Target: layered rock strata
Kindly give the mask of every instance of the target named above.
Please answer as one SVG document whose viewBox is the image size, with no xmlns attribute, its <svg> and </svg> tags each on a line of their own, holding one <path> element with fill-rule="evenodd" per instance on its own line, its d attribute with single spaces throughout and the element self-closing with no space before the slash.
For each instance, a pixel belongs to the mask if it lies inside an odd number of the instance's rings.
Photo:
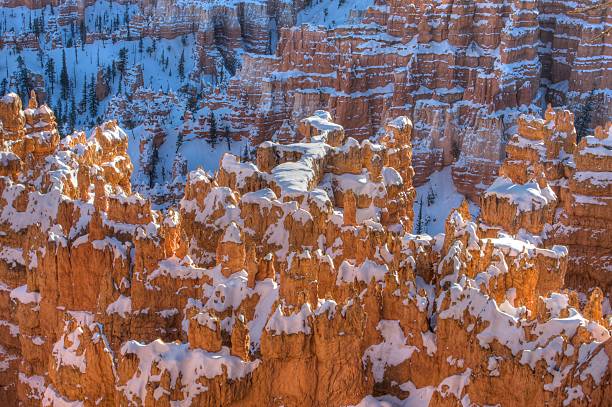
<svg viewBox="0 0 612 407">
<path fill-rule="evenodd" d="M 609 296 L 612 291 L 611 279 L 612 244 L 608 232 L 612 226 L 612 189 L 612 132 L 610 124 L 596 129 L 595 134 L 584 137 L 577 145 L 572 113 L 565 110 L 554 110 L 549 107 L 543 119 L 528 116 L 519 118 L 518 134 L 510 140 L 506 149 L 507 157 L 500 170 L 500 175 L 481 198 L 482 218 L 485 224 L 498 226 L 505 231 L 514 234 L 524 231 L 537 235 L 548 245 L 563 244 L 569 248 L 569 261 L 568 284 L 586 290 L 599 285 Z"/>
<path fill-rule="evenodd" d="M 180 117 L 188 105 L 197 123 L 206 120 L 213 109 L 220 124 L 236 139 L 243 137 L 255 145 L 266 140 L 283 141 L 295 134 L 300 120 L 319 109 L 329 110 L 350 136 L 361 140 L 378 133 L 387 121 L 402 114 L 411 118 L 414 124 L 414 151 L 415 185 L 423 184 L 432 172 L 450 164 L 457 189 L 474 201 L 492 183 L 503 160 L 505 142 L 514 132 L 518 114 L 531 110 L 540 112 L 547 102 L 569 107 L 584 121 L 583 128 L 592 129 L 612 118 L 611 46 L 609 32 L 612 23 L 608 7 L 592 7 L 591 1 L 548 0 L 544 1 L 497 0 L 490 2 L 461 3 L 376 0 L 366 11 L 353 13 L 347 24 L 333 23 L 325 27 L 312 24 L 296 25 L 303 13 L 320 2 L 261 0 L 201 0 L 120 2 L 121 10 L 112 10 L 120 24 L 109 24 L 95 1 L 54 1 L 12 0 L 3 2 L 4 7 L 24 6 L 34 10 L 53 5 L 58 11 L 44 19 L 44 34 L 37 36 L 32 29 L 10 30 L 0 38 L 0 47 L 44 50 L 67 47 L 66 31 L 89 18 L 84 33 L 69 38 L 75 47 L 110 42 L 135 50 L 135 40 L 150 39 L 152 50 L 156 40 L 182 40 L 189 67 L 174 90 L 179 97 L 174 116 Z M 129 127 L 130 109 L 117 111 L 113 102 L 106 113 Z M 143 149 L 142 172 L 151 173 L 152 148 Z M 150 145 L 158 128 L 143 133 L 143 143 Z M 50 86 L 40 74 L 34 84 L 41 91 Z M 142 121 L 149 123 L 156 121 L 155 111 L 146 111 Z M 142 50 L 130 56 L 129 61 L 146 61 Z M 329 2 L 328 12 L 334 15 L 341 2 Z M 16 86 L 20 74 L 15 71 L 7 81 Z M 163 79 L 153 85 L 155 89 L 176 81 Z M 359 1 L 351 7 L 362 8 L 369 3 Z M 209 135 L 208 125 L 197 128 Z M 164 104 L 167 94 L 157 97 Z M 157 181 L 168 183 L 162 176 Z"/>
<path fill-rule="evenodd" d="M 245 162 L 226 154 L 214 179 L 200 170 L 191 172 L 179 207 L 160 212 L 130 188 L 131 163 L 126 154 L 127 136 L 114 122 L 107 122 L 88 136 L 80 132 L 60 140 L 55 134 L 53 114 L 43 106 L 22 110 L 18 96 L 9 95 L 0 100 L 3 145 L 0 184 L 0 281 L 1 396 L 3 404 L 44 405 L 233 405 L 338 406 L 419 400 L 435 405 L 466 403 L 481 405 L 504 404 L 605 405 L 610 398 L 610 359 L 612 342 L 602 308 L 602 292 L 594 292 L 583 305 L 574 292 L 563 289 L 568 257 L 561 245 L 546 249 L 514 238 L 483 238 L 464 204 L 448 216 L 445 234 L 415 236 L 406 231 L 412 220 L 411 122 L 403 116 L 389 122 L 376 142 L 355 140 L 323 110 L 299 123 L 298 143 L 265 142 L 258 148 L 256 162 Z M 33 128 L 27 117 L 38 117 Z"/>
<path fill-rule="evenodd" d="M 502 1 L 468 4 L 424 3 L 384 0 L 378 2 L 365 13 L 362 24 L 327 29 L 305 25 L 282 30 L 275 57 L 244 56 L 241 72 L 230 81 L 226 96 L 208 103 L 213 108 L 223 108 L 231 113 L 225 117 L 235 132 L 249 137 L 255 127 L 260 141 L 285 137 L 287 127 L 295 127 L 302 117 L 322 108 L 331 111 L 350 136 L 361 139 L 374 135 L 388 119 L 401 114 L 410 116 L 414 124 L 414 163 L 417 185 L 422 184 L 433 171 L 452 164 L 454 181 L 460 191 L 474 200 L 492 182 L 503 159 L 504 141 L 512 130 L 519 112 L 542 107 L 545 100 L 569 105 L 579 112 L 584 111 L 588 98 L 593 123 L 603 124 L 611 115 L 609 62 L 610 46 L 608 37 L 597 37 L 596 33 L 609 26 L 609 12 L 598 10 L 573 13 L 575 3 L 559 2 L 522 2 Z"/>
</svg>

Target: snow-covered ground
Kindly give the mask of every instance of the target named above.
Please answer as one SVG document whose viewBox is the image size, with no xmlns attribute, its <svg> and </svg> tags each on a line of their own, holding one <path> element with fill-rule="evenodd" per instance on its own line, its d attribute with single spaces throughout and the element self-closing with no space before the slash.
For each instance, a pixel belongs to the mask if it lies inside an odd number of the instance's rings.
<svg viewBox="0 0 612 407">
<path fill-rule="evenodd" d="M 144 140 L 150 140 L 150 134 L 146 131 L 148 117 L 132 117 L 130 125 L 122 122 L 122 112 L 108 109 L 113 96 L 129 93 L 128 85 L 118 70 L 121 52 L 125 52 L 126 72 L 137 65 L 142 65 L 144 88 L 176 95 L 170 114 L 160 124 L 166 137 L 158 152 L 159 159 L 155 167 L 153 183 L 163 184 L 172 181 L 173 166 L 177 152 L 186 160 L 188 171 L 200 167 L 211 173 L 215 171 L 223 154 L 228 151 L 239 155 L 245 148 L 245 140 L 228 142 L 221 134 L 216 145 L 188 134 L 177 151 L 177 139 L 188 98 L 184 91 L 186 85 L 198 92 L 214 80 L 206 75 L 189 75 L 196 68 L 195 37 L 189 34 L 172 40 L 146 38 L 139 39 L 133 34 L 131 40 L 124 39 L 131 21 L 139 11 L 137 4 L 125 5 L 105 0 L 98 0 L 86 8 L 84 27 L 88 34 L 97 33 L 121 37 L 120 41 L 95 39 L 92 43 L 82 44 L 81 27 L 58 25 L 59 10 L 50 6 L 36 10 L 20 7 L 10 8 L 0 7 L 0 32 L 7 33 L 6 38 L 40 31 L 38 38 L 41 49 L 18 49 L 10 46 L 0 47 L 0 82 L 6 78 L 4 91 L 18 91 L 20 68 L 24 67 L 33 74 L 44 78 L 46 93 L 45 101 L 54 111 L 61 125 L 60 132 L 65 135 L 73 130 L 91 131 L 92 127 L 108 119 L 119 119 L 129 136 L 129 152 L 135 167 L 132 178 L 135 186 L 148 186 L 150 180 L 141 167 L 141 147 Z M 311 5 L 299 13 L 298 22 L 336 26 L 354 21 L 367 8 L 374 5 L 374 0 L 313 0 Z M 109 96 L 100 101 L 93 113 L 90 102 L 99 69 L 106 73 Z M 69 81 L 68 97 L 63 97 L 60 82 L 64 53 Z M 181 54 L 184 58 L 184 78 L 178 75 Z M 50 60 L 54 66 L 53 80 L 49 77 L 48 66 Z M 29 95 L 26 90 L 20 93 L 26 104 Z M 216 111 L 217 117 L 220 121 L 226 112 Z M 200 116 L 208 117 L 210 112 L 206 109 Z M 198 5 L 203 6 L 217 1 L 209 1 Z M 236 50 L 239 59 L 242 50 Z M 65 47 L 56 47 L 59 42 Z"/>
<path fill-rule="evenodd" d="M 74 129 L 90 132 L 93 126 L 109 119 L 118 119 L 129 136 L 129 153 L 135 168 L 132 179 L 135 185 L 148 185 L 149 181 L 141 171 L 140 153 L 141 142 L 147 135 L 145 129 L 148 117 L 135 117 L 131 125 L 122 122 L 122 112 L 107 113 L 107 109 L 113 96 L 130 92 L 118 69 L 122 48 L 126 54 L 126 72 L 138 64 L 142 67 L 144 87 L 153 90 L 176 95 L 170 114 L 161 124 L 166 137 L 158 152 L 159 162 L 155 169 L 155 182 L 162 184 L 172 180 L 172 168 L 177 151 L 176 143 L 183 114 L 187 108 L 187 98 L 181 91 L 186 84 L 197 90 L 212 79 L 205 75 L 192 79 L 189 75 L 196 65 L 195 35 L 187 35 L 173 39 L 132 38 L 133 40 L 96 40 L 91 43 L 81 44 L 80 27 L 65 26 L 56 28 L 57 11 L 50 7 L 39 10 L 30 10 L 24 7 L 0 8 L 0 31 L 14 36 L 32 32 L 35 24 L 44 19 L 42 34 L 38 37 L 41 50 L 19 49 L 8 46 L 0 48 L 0 83 L 6 78 L 4 92 L 17 91 L 21 60 L 28 71 L 45 79 L 46 102 L 64 124 L 60 129 L 61 134 L 71 133 L 70 114 L 74 109 Z M 211 173 L 215 171 L 222 156 L 227 151 L 239 154 L 244 147 L 244 142 L 232 141 L 229 145 L 222 135 L 214 146 L 202 139 L 186 136 L 178 152 L 187 160 L 188 171 L 200 167 Z M 135 5 L 127 6 L 104 0 L 99 0 L 85 10 L 87 32 L 116 33 L 126 27 L 126 22 L 132 19 L 139 8 Z M 95 114 L 91 110 L 90 101 L 93 90 L 91 84 L 96 80 L 99 68 L 108 75 L 109 96 L 99 102 Z M 64 54 L 70 83 L 67 98 L 62 98 L 60 79 L 63 63 Z M 53 61 L 55 73 L 51 82 L 48 70 L 49 61 Z M 181 55 L 184 59 L 184 77 L 178 75 Z M 66 44 L 64 48 L 52 46 L 53 41 Z M 21 92 L 22 97 L 27 104 L 28 93 Z"/>
<path fill-rule="evenodd" d="M 346 24 L 351 22 L 351 17 L 358 17 L 359 13 L 364 11 L 375 4 L 375 0 L 313 0 L 310 6 L 299 13 L 297 20 L 298 25 L 305 23 L 330 27 Z"/>
<path fill-rule="evenodd" d="M 106 69 L 112 66 L 113 61 L 118 61 L 121 48 L 127 49 L 128 68 L 140 63 L 143 68 L 144 86 L 152 89 L 168 91 L 180 88 L 187 81 L 180 79 L 177 73 L 181 52 L 185 54 L 185 72 L 189 73 L 193 68 L 195 63 L 191 57 L 194 43 L 193 35 L 182 38 L 155 41 L 155 51 L 153 51 L 153 41 L 149 38 L 143 39 L 141 53 L 138 41 L 124 41 L 116 43 L 97 41 L 93 43 L 65 49 L 66 64 L 77 109 L 83 101 L 83 88 L 86 80 L 88 84 L 96 77 L 99 67 Z M 37 74 L 45 75 L 45 67 L 41 66 L 39 52 L 32 50 L 23 50 L 17 54 L 11 47 L 0 48 L 0 81 L 18 70 L 17 56 L 21 55 L 27 68 Z M 59 108 L 66 113 L 70 108 L 71 100 L 60 100 L 61 89 L 59 78 L 62 67 L 62 49 L 58 48 L 53 49 L 49 48 L 44 51 L 44 64 L 50 59 L 54 60 L 57 78 L 52 89 L 48 86 L 47 102 L 57 114 Z M 77 114 L 75 129 L 89 128 L 93 123 L 103 121 L 106 108 L 111 96 L 98 103 L 97 115 L 101 119 L 94 121 L 88 110 Z M 125 85 L 120 86 L 120 76 L 118 72 L 110 84 L 110 95 L 120 94 L 120 89 L 125 92 Z M 168 61 L 168 68 L 159 61 L 163 59 Z M 15 90 L 12 85 L 9 90 Z"/>
<path fill-rule="evenodd" d="M 451 167 L 447 166 L 442 170 L 433 173 L 425 184 L 417 188 L 417 194 L 414 204 L 414 233 L 426 233 L 433 236 L 444 232 L 446 219 L 451 211 L 461 205 L 465 197 L 457 191 L 452 179 L 451 171 Z M 468 206 L 473 217 L 477 216 L 480 208 L 474 203 L 470 201 Z M 421 213 L 421 230 L 418 229 L 419 217 L 419 213 Z"/>
</svg>

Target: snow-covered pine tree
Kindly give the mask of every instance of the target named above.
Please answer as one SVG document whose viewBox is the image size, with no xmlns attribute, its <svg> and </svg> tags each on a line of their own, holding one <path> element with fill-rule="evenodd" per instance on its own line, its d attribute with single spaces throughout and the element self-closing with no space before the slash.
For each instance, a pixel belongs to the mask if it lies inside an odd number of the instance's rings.
<svg viewBox="0 0 612 407">
<path fill-rule="evenodd" d="M 18 67 L 17 74 L 17 92 L 21 95 L 23 100 L 25 100 L 29 94 L 29 91 L 32 87 L 30 81 L 29 74 L 23 58 L 20 54 L 17 58 Z"/>
<path fill-rule="evenodd" d="M 76 121 L 76 103 L 74 94 L 73 92 L 71 99 L 70 111 L 69 116 L 69 132 L 72 133 L 75 131 Z"/>
<path fill-rule="evenodd" d="M 81 100 L 79 104 L 79 109 L 80 113 L 84 113 L 87 109 L 88 103 L 88 94 L 87 79 L 86 75 L 84 75 L 83 80 L 83 84 Z"/>
<path fill-rule="evenodd" d="M 416 224 L 416 234 L 421 234 L 423 231 L 423 226 L 422 209 L 423 203 L 422 196 L 419 201 L 419 209 Z"/>
<path fill-rule="evenodd" d="M 427 205 L 428 207 L 434 204 L 435 203 L 436 195 L 432 187 L 430 187 L 427 196 Z"/>
<path fill-rule="evenodd" d="M 92 118 L 96 116 L 97 116 L 98 110 L 98 102 L 96 94 L 96 87 L 95 78 L 93 74 L 91 76 L 89 94 L 89 111 L 92 117 Z"/>
<path fill-rule="evenodd" d="M 60 75 L 61 97 L 63 100 L 67 100 L 69 95 L 70 87 L 70 80 L 68 74 L 66 60 L 65 49 L 62 49 L 62 67 Z"/>
<path fill-rule="evenodd" d="M 46 62 L 45 69 L 45 73 L 49 82 L 51 91 L 51 95 L 54 91 L 54 87 L 56 75 L 55 64 L 54 58 L 50 56 L 47 60 Z"/>
<path fill-rule="evenodd" d="M 227 145 L 228 151 L 231 151 L 231 137 L 228 125 L 225 125 L 224 130 L 224 137 L 226 141 Z"/>
<path fill-rule="evenodd" d="M 179 60 L 178 69 L 178 74 L 181 81 L 183 81 L 185 77 L 185 69 L 184 71 L 185 59 L 184 50 L 182 50 L 181 55 Z"/>
<path fill-rule="evenodd" d="M 209 120 L 209 127 L 210 125 L 209 133 L 209 137 L 211 146 L 214 148 L 217 142 L 217 128 L 215 115 L 213 111 L 211 109 Z"/>
<path fill-rule="evenodd" d="M 593 91 L 591 91 L 589 95 L 583 104 L 576 109 L 575 114 L 575 125 L 577 136 L 577 141 L 580 141 L 584 137 L 588 135 L 589 129 L 591 122 L 592 118 L 592 114 L 595 109 L 595 107 Z"/>
</svg>

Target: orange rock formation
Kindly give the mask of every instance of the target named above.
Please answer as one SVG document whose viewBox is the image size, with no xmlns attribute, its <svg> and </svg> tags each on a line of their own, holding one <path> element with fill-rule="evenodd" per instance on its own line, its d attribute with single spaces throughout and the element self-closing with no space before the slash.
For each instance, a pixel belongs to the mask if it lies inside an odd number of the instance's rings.
<svg viewBox="0 0 612 407">
<path fill-rule="evenodd" d="M 609 232 L 612 228 L 612 124 L 597 128 L 594 135 L 585 137 L 576 146 L 576 133 L 573 123 L 573 115 L 567 110 L 554 110 L 549 107 L 543 120 L 531 116 L 519 118 L 518 134 L 510 140 L 506 149 L 507 157 L 500 171 L 500 175 L 481 199 L 482 219 L 488 226 L 497 226 L 509 233 L 516 234 L 525 231 L 535 235 L 547 245 L 562 244 L 569 248 L 569 266 L 567 282 L 570 286 L 586 290 L 599 285 L 609 296 L 612 292 L 612 242 Z"/>
<path fill-rule="evenodd" d="M 576 294 L 563 288 L 569 255 L 563 246 L 543 247 L 509 237 L 484 237 L 464 205 L 448 215 L 446 233 L 433 237 L 408 233 L 414 196 L 410 120 L 402 116 L 390 121 L 376 142 L 348 138 L 327 112 L 319 111 L 300 123 L 299 143 L 285 144 L 266 142 L 258 147 L 255 164 L 226 154 L 214 178 L 199 170 L 190 172 L 181 205 L 162 212 L 152 209 L 150 201 L 130 192 L 131 163 L 126 153 L 127 135 L 113 122 L 105 123 L 88 136 L 82 133 L 58 139 L 52 112 L 46 106 L 23 109 L 17 95 L 8 95 L 0 100 L 3 145 L 0 184 L 0 320 L 1 402 L 6 405 L 228 405 L 315 406 L 377 405 L 382 399 L 394 403 L 428 402 L 432 405 L 605 405 L 610 399 L 610 360 L 612 349 L 608 322 L 603 319 L 602 292 L 595 290 L 583 305 Z M 586 154 L 608 141 L 599 134 L 579 147 Z M 517 176 L 508 165 L 508 176 L 518 182 Z"/>
</svg>

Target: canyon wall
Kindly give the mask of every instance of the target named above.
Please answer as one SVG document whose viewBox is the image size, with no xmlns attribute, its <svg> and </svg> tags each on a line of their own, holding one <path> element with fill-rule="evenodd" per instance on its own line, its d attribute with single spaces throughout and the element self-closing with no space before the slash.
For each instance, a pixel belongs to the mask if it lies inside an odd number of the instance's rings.
<svg viewBox="0 0 612 407">
<path fill-rule="evenodd" d="M 299 121 L 296 134 L 287 134 L 298 143 L 264 142 L 258 147 L 254 163 L 226 154 L 213 178 L 201 170 L 190 171 L 180 204 L 162 211 L 153 210 L 150 201 L 131 191 L 128 137 L 115 122 L 107 122 L 88 135 L 79 132 L 60 140 L 52 110 L 32 102 L 23 110 L 19 97 L 11 93 L 0 100 L 2 148 L 0 164 L 0 281 L 1 401 L 7 405 L 234 405 L 335 406 L 422 402 L 434 405 L 605 405 L 610 398 L 611 338 L 601 290 L 593 290 L 586 299 L 563 287 L 569 260 L 566 247 L 554 245 L 547 247 L 481 229 L 472 221 L 466 203 L 449 214 L 444 235 L 411 235 L 414 196 L 412 160 L 413 123 L 403 115 L 388 121 L 376 141 L 354 139 L 323 110 Z M 597 141 L 588 139 L 581 150 L 608 142 L 598 133 Z"/>
<path fill-rule="evenodd" d="M 361 140 L 379 133 L 387 120 L 406 114 L 414 124 L 414 151 L 415 185 L 423 184 L 432 172 L 452 164 L 453 179 L 459 191 L 475 202 L 495 178 L 504 159 L 505 143 L 514 134 L 520 113 L 542 113 L 547 103 L 571 108 L 580 123 L 580 135 L 612 118 L 612 47 L 609 34 L 612 18 L 607 7 L 593 7 L 585 0 L 510 1 L 504 0 L 471 3 L 380 0 L 355 4 L 348 17 L 340 19 L 341 7 L 332 1 L 309 3 L 302 1 L 151 1 L 126 3 L 125 22 L 100 28 L 89 21 L 82 39 L 73 33 L 74 43 L 99 44 L 109 41 L 133 50 L 141 38 L 162 41 L 183 40 L 191 68 L 185 73 L 186 79 L 175 85 L 174 79 L 146 80 L 140 85 L 146 89 L 130 93 L 110 84 L 110 95 L 120 99 L 107 102 L 104 114 L 129 126 L 133 110 L 141 110 L 141 119 L 152 129 L 158 117 L 154 111 L 142 111 L 131 95 L 145 93 L 163 105 L 170 92 L 177 96 L 172 117 L 189 110 L 196 124 L 193 135 L 205 139 L 210 136 L 209 116 L 212 109 L 219 125 L 237 140 L 246 139 L 252 147 L 265 140 L 288 141 L 301 119 L 319 109 L 330 111 L 349 136 Z M 96 1 L 57 1 L 55 14 L 46 17 L 45 33 L 38 39 L 32 31 L 7 32 L 0 45 L 29 49 L 65 48 L 67 38 L 96 5 Z M 157 137 L 156 150 L 166 141 L 161 128 L 143 133 L 142 145 Z M 36 10 L 49 2 L 10 1 L 5 7 L 25 6 Z M 137 159 L 145 163 L 137 172 L 150 167 L 153 149 L 145 149 L 149 154 Z M 145 64 L 142 50 L 129 58 L 130 64 Z M 324 16 L 303 17 L 313 6 L 324 10 Z M 46 88 L 43 74 L 35 82 L 41 96 Z M 155 182 L 166 183 L 165 178 L 153 176 Z"/>
<path fill-rule="evenodd" d="M 519 118 L 518 133 L 509 142 L 506 148 L 507 157 L 500 171 L 500 175 L 481 198 L 481 218 L 487 226 L 495 226 L 511 234 L 532 233 L 532 239 L 543 241 L 547 245 L 561 244 L 569 248 L 568 284 L 585 292 L 597 286 L 604 290 L 608 298 L 612 292 L 612 243 L 608 232 L 612 226 L 611 188 L 612 182 L 612 123 L 597 128 L 593 135 L 585 136 L 577 145 L 572 113 L 566 110 L 554 110 L 549 106 L 543 119 L 530 116 Z"/>
<path fill-rule="evenodd" d="M 500 1 L 480 3 L 378 1 L 364 14 L 362 23 L 329 29 L 308 25 L 283 29 L 275 57 L 245 56 L 241 71 L 230 82 L 226 96 L 208 103 L 213 108 L 224 108 L 230 111 L 226 118 L 245 135 L 256 133 L 260 141 L 285 137 L 287 127 L 294 127 L 301 118 L 319 108 L 329 109 L 351 137 L 362 139 L 375 135 L 386 120 L 400 114 L 411 116 L 414 125 L 414 163 L 417 185 L 423 183 L 432 172 L 447 165 L 453 165 L 453 178 L 459 190 L 474 200 L 492 182 L 503 159 L 505 140 L 511 135 L 520 111 L 540 110 L 547 101 L 568 105 L 581 112 L 587 102 L 593 111 L 590 122 L 602 124 L 612 116 L 610 61 L 612 49 L 608 36 L 598 35 L 612 23 L 606 8 L 571 14 L 577 4 L 560 1 Z"/>
</svg>

